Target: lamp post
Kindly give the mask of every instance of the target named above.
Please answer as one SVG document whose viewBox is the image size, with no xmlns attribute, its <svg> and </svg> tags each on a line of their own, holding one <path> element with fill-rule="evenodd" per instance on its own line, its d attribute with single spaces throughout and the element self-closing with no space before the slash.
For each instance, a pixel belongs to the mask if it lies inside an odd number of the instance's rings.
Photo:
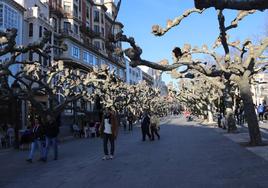
<svg viewBox="0 0 268 188">
<path fill-rule="evenodd" d="M 14 146 L 17 150 L 19 147 L 19 126 L 20 114 L 18 102 L 18 96 L 21 90 L 20 86 L 15 80 L 11 86 L 12 92 L 11 102 L 12 104 L 12 118 L 15 134 L 15 139 Z"/>
</svg>

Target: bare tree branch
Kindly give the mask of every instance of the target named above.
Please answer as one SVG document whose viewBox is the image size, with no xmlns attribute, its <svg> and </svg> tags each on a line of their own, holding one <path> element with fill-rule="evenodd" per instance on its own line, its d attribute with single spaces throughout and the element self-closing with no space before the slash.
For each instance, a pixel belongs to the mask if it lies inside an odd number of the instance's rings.
<svg viewBox="0 0 268 188">
<path fill-rule="evenodd" d="M 188 10 L 187 10 L 180 16 L 176 18 L 172 21 L 173 20 L 169 20 L 168 19 L 166 28 L 162 28 L 158 25 L 154 25 L 152 28 L 152 33 L 156 36 L 162 36 L 171 29 L 171 28 L 176 26 L 180 24 L 183 19 L 196 12 L 197 13 L 202 14 L 205 9 L 199 9 L 193 8 Z"/>
<path fill-rule="evenodd" d="M 268 1 L 266 0 L 194 0 L 195 2 L 195 7 L 200 9 L 204 8 L 208 8 L 213 7 L 217 9 L 228 9 L 245 10 L 250 10 L 255 9 L 260 10 L 264 10 L 268 8 Z"/>
</svg>

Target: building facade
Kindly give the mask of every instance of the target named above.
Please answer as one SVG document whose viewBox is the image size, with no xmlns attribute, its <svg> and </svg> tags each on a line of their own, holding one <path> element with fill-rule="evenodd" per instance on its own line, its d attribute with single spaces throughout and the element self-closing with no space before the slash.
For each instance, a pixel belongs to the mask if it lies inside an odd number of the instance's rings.
<svg viewBox="0 0 268 188">
<path fill-rule="evenodd" d="M 14 28 L 18 29 L 17 30 L 17 35 L 16 42 L 18 45 L 22 45 L 25 42 L 23 38 L 24 32 L 23 21 L 24 13 L 25 9 L 20 4 L 13 0 L 3 0 L 1 1 L 0 2 L 0 30 L 4 30 Z M 6 54 L 6 55 L 0 57 L 0 63 L 9 59 L 10 58 L 10 54 Z M 13 66 L 11 69 L 13 73 L 17 71 L 19 67 L 20 66 Z M 22 60 L 22 56 L 19 56 L 17 60 L 20 61 Z"/>
<path fill-rule="evenodd" d="M 258 105 L 264 103 L 268 104 L 268 72 L 262 72 L 264 73 L 260 73 L 254 76 L 254 80 L 252 86 L 251 85 L 251 90 L 253 94 L 253 101 L 255 105 Z"/>
<path fill-rule="evenodd" d="M 7 29 L 16 28 L 17 30 L 17 34 L 16 43 L 21 46 L 24 42 L 23 34 L 24 35 L 23 21 L 23 17 L 25 9 L 19 4 L 13 0 L 0 0 L 0 30 L 6 31 Z M 16 134 L 14 135 L 18 135 L 18 130 L 22 128 L 25 119 L 22 117 L 26 114 L 22 104 L 23 102 L 19 101 L 16 97 L 10 97 L 6 100 L 0 100 L 0 131 L 6 131 L 7 125 L 11 125 L 13 127 Z M 7 54 L 0 57 L 0 64 L 6 61 L 10 60 L 10 54 Z M 19 70 L 20 66 L 18 65 L 13 65 L 10 70 L 11 70 L 13 74 Z M 14 79 L 9 79 L 8 82 L 12 89 L 14 83 Z M 15 60 L 22 61 L 22 57 L 21 55 Z M 19 138 L 15 136 L 15 142 Z"/>
<path fill-rule="evenodd" d="M 52 33 L 50 44 L 58 46 L 64 44 L 68 46 L 68 50 L 64 51 L 57 49 L 52 50 L 49 55 L 49 59 L 42 58 L 37 54 L 31 52 L 20 57 L 21 59 L 27 59 L 40 62 L 45 66 L 50 66 L 53 61 L 60 59 L 75 66 L 80 66 L 84 67 L 88 70 L 94 67 L 100 67 L 104 64 L 110 67 L 111 70 L 115 70 L 116 75 L 122 80 L 126 81 L 126 66 L 123 58 L 118 57 L 113 54 L 110 47 L 107 43 L 109 35 L 122 31 L 123 24 L 114 20 L 117 14 L 114 0 L 3 0 L 0 4 L 0 29 L 13 27 L 18 28 L 17 44 L 26 44 L 40 40 L 45 30 L 51 31 Z M 94 104 L 88 103 L 81 100 L 70 105 L 63 114 L 63 119 L 66 119 L 65 123 L 67 124 L 80 119 L 74 117 L 80 115 L 85 116 L 87 112 L 92 112 Z M 47 104 L 47 96 L 37 96 L 39 101 Z M 117 43 L 115 46 L 121 48 L 121 43 Z M 27 103 L 28 112 L 31 111 Z M 2 56 L 0 60 L 7 58 Z"/>
<path fill-rule="evenodd" d="M 143 80 L 144 80 L 150 85 L 155 88 L 158 88 L 160 90 L 161 94 L 161 95 L 166 96 L 168 93 L 168 89 L 164 81 L 162 81 L 162 76 L 160 71 L 155 69 L 153 69 L 149 67 L 141 66 L 141 67 L 143 74 Z"/>
<path fill-rule="evenodd" d="M 140 83 L 142 80 L 142 70 L 138 67 L 131 67 L 129 63 L 130 63 L 128 59 L 126 57 L 125 61 L 126 65 L 126 83 L 131 85 Z"/>
</svg>

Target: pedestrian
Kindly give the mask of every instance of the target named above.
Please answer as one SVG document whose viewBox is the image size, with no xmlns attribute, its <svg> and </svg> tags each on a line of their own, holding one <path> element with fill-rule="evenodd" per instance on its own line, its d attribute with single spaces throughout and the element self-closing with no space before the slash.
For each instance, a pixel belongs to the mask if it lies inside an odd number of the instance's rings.
<svg viewBox="0 0 268 188">
<path fill-rule="evenodd" d="M 93 138 L 96 136 L 96 130 L 95 123 L 92 119 L 89 124 L 89 131 L 92 139 Z"/>
<path fill-rule="evenodd" d="M 100 137 L 100 124 L 102 124 L 98 121 L 96 121 L 95 124 L 95 128 L 96 136 L 99 137 Z"/>
<path fill-rule="evenodd" d="M 263 104 L 259 104 L 258 108 L 257 109 L 258 115 L 259 117 L 259 121 L 263 121 L 264 109 L 264 105 Z"/>
<path fill-rule="evenodd" d="M 159 141 L 160 138 L 160 134 L 159 136 L 158 130 L 160 129 L 159 124 L 159 119 L 156 115 L 152 115 L 150 121 L 151 138 L 152 142 L 154 139 L 154 134 L 156 134 L 158 138 Z"/>
<path fill-rule="evenodd" d="M 49 148 L 51 144 L 52 145 L 54 153 L 54 160 L 57 160 L 58 158 L 58 141 L 57 136 L 58 138 L 60 123 L 61 125 L 60 118 L 60 114 L 57 118 L 53 118 L 51 115 L 47 115 L 47 121 L 45 129 L 45 136 L 46 140 L 45 149 L 45 154 L 43 160 L 45 162 L 47 161 L 47 157 L 49 152 Z"/>
<path fill-rule="evenodd" d="M 217 110 L 217 118 L 218 128 L 221 128 L 222 127 L 221 122 L 221 118 L 222 120 L 221 114 L 219 110 Z"/>
<path fill-rule="evenodd" d="M 132 131 L 133 129 L 133 118 L 134 120 L 133 115 L 134 114 L 130 113 L 128 115 L 128 119 L 129 131 Z"/>
<path fill-rule="evenodd" d="M 239 109 L 239 121 L 240 119 L 239 125 L 243 125 L 244 123 L 244 105 L 242 104 Z"/>
<path fill-rule="evenodd" d="M 115 140 L 117 136 L 118 130 L 118 121 L 117 123 L 116 118 L 114 113 L 109 107 L 105 112 L 103 116 L 102 121 L 100 127 L 100 132 L 103 139 L 103 144 L 104 154 L 105 154 L 103 158 L 101 159 L 105 160 L 112 159 L 114 158 L 115 144 Z M 108 140 L 110 143 L 110 154 L 109 156 L 108 149 Z"/>
<path fill-rule="evenodd" d="M 30 143 L 32 142 L 32 136 L 33 138 L 32 132 L 30 126 L 26 126 L 28 127 L 24 130 L 22 136 L 21 134 L 20 146 L 21 150 L 22 148 L 23 150 L 25 145 L 27 149 L 28 148 Z"/>
<path fill-rule="evenodd" d="M 146 139 L 146 134 L 149 138 L 150 140 L 151 138 L 151 136 L 149 131 L 150 127 L 150 119 L 149 115 L 147 111 L 144 111 L 141 122 L 142 137 L 142 141 L 145 141 Z"/>
<path fill-rule="evenodd" d="M 32 140 L 30 152 L 27 160 L 26 161 L 30 163 L 32 163 L 34 153 L 37 147 L 39 148 L 40 156 L 39 161 L 42 161 L 44 159 L 45 145 L 45 133 L 43 125 L 42 126 L 40 118 L 36 117 L 34 120 L 34 123 L 32 127 L 32 132 L 33 138 Z"/>
<path fill-rule="evenodd" d="M 13 127 L 9 124 L 8 125 L 7 133 L 6 133 L 8 140 L 8 144 L 10 148 L 13 144 L 15 135 L 15 131 Z"/>
<path fill-rule="evenodd" d="M 124 131 L 126 131 L 127 123 L 127 118 L 124 112 L 123 114 L 122 112 L 121 117 L 121 121 L 123 125 Z"/>
</svg>

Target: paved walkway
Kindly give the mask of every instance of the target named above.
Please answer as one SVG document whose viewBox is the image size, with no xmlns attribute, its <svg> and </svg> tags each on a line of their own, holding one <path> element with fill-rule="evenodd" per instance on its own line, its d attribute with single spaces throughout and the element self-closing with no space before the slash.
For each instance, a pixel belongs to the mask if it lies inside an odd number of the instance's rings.
<svg viewBox="0 0 268 188">
<path fill-rule="evenodd" d="M 268 187 L 268 162 L 249 151 L 217 132 L 213 129 L 195 125 L 190 122 L 185 122 L 181 119 L 174 119 L 167 124 L 161 126 L 161 140 L 141 142 L 140 128 L 135 128 L 132 133 L 128 133 L 121 132 L 117 141 L 116 148 L 116 159 L 102 162 L 102 143 L 100 139 L 80 139 L 66 142 L 60 145 L 60 156 L 58 161 L 52 161 L 52 155 L 46 164 L 36 161 L 32 164 L 27 164 L 25 160 L 27 152 L 14 152 L 1 153 L 0 158 L 0 187 L 45 188 L 85 188 L 89 187 L 112 188 L 141 188 L 176 187 L 183 188 L 187 187 L 192 188 L 215 188 L 219 187 L 238 188 L 247 188 Z"/>
</svg>

